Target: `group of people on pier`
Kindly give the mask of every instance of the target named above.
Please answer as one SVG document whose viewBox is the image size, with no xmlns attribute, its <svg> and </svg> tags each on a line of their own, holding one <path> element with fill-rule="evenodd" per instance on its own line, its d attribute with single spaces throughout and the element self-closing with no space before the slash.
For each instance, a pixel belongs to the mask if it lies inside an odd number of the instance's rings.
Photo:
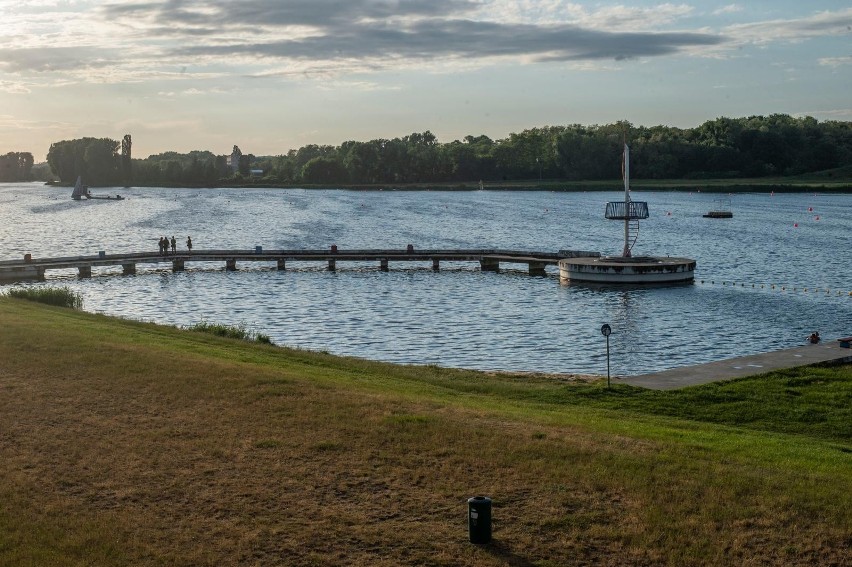
<svg viewBox="0 0 852 567">
<path fill-rule="evenodd" d="M 176 249 L 177 243 L 176 239 L 173 234 L 170 239 L 164 236 L 159 239 L 159 250 L 161 255 L 165 255 L 169 254 L 170 249 L 172 254 L 176 254 Z M 192 250 L 192 242 L 191 237 L 187 236 L 186 245 L 189 252 L 193 251 Z"/>
</svg>

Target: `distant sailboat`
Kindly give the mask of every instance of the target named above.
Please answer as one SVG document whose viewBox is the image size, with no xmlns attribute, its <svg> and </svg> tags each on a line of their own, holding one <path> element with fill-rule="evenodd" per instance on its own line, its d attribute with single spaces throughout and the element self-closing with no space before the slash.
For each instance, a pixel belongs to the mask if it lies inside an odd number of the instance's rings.
<svg viewBox="0 0 852 567">
<path fill-rule="evenodd" d="M 87 190 L 83 188 L 81 176 L 78 176 L 74 189 L 71 196 L 73 200 L 80 200 L 84 197 L 87 197 Z"/>
<path fill-rule="evenodd" d="M 118 194 L 114 196 L 108 195 L 93 195 L 89 192 L 88 187 L 82 185 L 81 176 L 78 176 L 72 195 L 72 199 L 79 201 L 83 198 L 91 199 L 112 200 L 124 200 L 124 197 Z"/>
</svg>

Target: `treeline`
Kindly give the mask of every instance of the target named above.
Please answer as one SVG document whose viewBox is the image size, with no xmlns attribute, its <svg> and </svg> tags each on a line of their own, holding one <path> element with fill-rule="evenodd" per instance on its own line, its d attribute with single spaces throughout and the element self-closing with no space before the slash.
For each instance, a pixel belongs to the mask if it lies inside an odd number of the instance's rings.
<svg viewBox="0 0 852 567">
<path fill-rule="evenodd" d="M 65 184 L 74 183 L 77 177 L 81 176 L 86 184 L 98 186 L 111 186 L 129 183 L 131 178 L 129 166 L 129 160 L 124 160 L 119 152 L 121 142 L 107 138 L 87 138 L 60 141 L 51 144 L 47 157 L 47 161 L 53 173 Z"/>
<path fill-rule="evenodd" d="M 222 155 L 216 155 L 209 151 L 193 151 L 186 154 L 180 154 L 176 152 L 167 152 L 150 156 L 145 160 L 132 159 L 132 173 L 133 183 L 137 185 L 149 185 L 170 184 L 211 186 L 233 179 L 249 176 L 249 170 L 246 163 L 244 167 L 244 175 L 230 169 L 228 156 Z"/>
<path fill-rule="evenodd" d="M 33 175 L 31 173 L 34 162 L 32 154 L 28 152 L 10 152 L 0 157 L 0 182 L 6 182 L 29 181 Z"/>
<path fill-rule="evenodd" d="M 132 184 L 160 184 L 205 185 L 240 184 L 246 182 L 276 184 L 388 184 L 465 182 L 511 180 L 601 180 L 621 177 L 620 149 L 623 139 L 631 145 L 631 176 L 640 179 L 730 178 L 797 175 L 852 165 L 852 122 L 828 121 L 820 122 L 811 117 L 796 118 L 783 114 L 742 118 L 719 118 L 689 129 L 664 126 L 644 127 L 622 122 L 606 125 L 575 125 L 534 128 L 497 140 L 481 135 L 441 144 L 431 132 L 415 133 L 400 138 L 345 142 L 338 146 L 311 144 L 278 156 L 243 155 L 235 145 L 231 156 L 196 150 L 187 154 L 169 152 L 132 160 Z M 122 171 L 117 141 L 88 139 L 53 144 L 47 160 L 63 182 L 73 182 L 77 175 L 84 175 L 89 184 L 118 184 Z"/>
</svg>

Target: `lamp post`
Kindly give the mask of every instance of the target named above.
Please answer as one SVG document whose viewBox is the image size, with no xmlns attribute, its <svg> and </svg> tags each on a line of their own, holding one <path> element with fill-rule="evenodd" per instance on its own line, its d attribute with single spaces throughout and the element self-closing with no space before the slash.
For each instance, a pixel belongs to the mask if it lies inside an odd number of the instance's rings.
<svg viewBox="0 0 852 567">
<path fill-rule="evenodd" d="M 539 170 L 539 179 L 541 182 L 542 178 L 542 167 L 541 163 L 540 158 L 537 157 L 536 160 Z"/>
<path fill-rule="evenodd" d="M 606 339 L 607 366 L 607 388 L 610 389 L 610 357 L 609 340 L 609 336 L 611 333 L 611 328 L 609 324 L 604 324 L 601 328 L 601 333 Z"/>
</svg>

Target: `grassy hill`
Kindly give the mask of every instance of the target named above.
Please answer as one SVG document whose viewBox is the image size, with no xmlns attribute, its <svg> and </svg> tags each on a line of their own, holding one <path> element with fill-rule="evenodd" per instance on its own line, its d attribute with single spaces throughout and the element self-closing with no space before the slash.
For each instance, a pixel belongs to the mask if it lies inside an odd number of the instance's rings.
<svg viewBox="0 0 852 567">
<path fill-rule="evenodd" d="M 852 367 L 800 369 L 671 392 L 655 392 L 557 377 L 499 374 L 386 364 L 249 343 L 0 297 L 0 564 L 7 565 L 738 565 L 845 565 L 852 545 Z M 486 547 L 467 543 L 466 499 L 479 493 L 494 500 L 494 542 Z"/>
</svg>

